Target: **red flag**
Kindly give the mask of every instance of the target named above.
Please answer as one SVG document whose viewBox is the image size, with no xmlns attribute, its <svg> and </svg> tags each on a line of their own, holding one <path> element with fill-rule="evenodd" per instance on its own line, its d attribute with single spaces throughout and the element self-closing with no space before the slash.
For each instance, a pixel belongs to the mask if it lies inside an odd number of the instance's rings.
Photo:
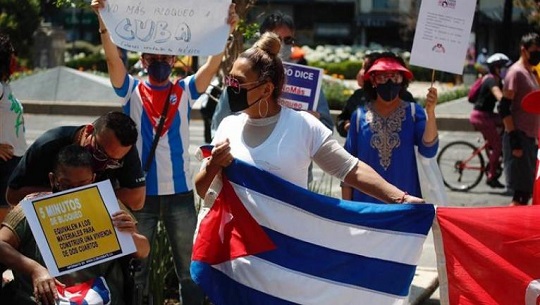
<svg viewBox="0 0 540 305">
<path fill-rule="evenodd" d="M 508 305 L 515 304 L 538 305 L 540 270 L 540 233 L 539 228 L 540 206 L 522 206 L 515 207 L 467 208 L 438 208 L 436 213 L 438 226 L 434 226 L 434 236 L 438 260 L 439 276 L 441 287 L 441 304 L 462 305 Z"/>
<path fill-rule="evenodd" d="M 536 114 L 540 114 L 540 90 L 539 90 L 528 93 L 522 100 L 522 107 L 525 111 Z M 536 177 L 534 185 L 533 199 L 532 204 L 535 205 L 540 205 L 540 179 L 539 181 L 540 175 L 540 151 L 537 156 Z M 540 139 L 540 130 L 538 130 L 538 135 L 537 139 Z"/>
</svg>

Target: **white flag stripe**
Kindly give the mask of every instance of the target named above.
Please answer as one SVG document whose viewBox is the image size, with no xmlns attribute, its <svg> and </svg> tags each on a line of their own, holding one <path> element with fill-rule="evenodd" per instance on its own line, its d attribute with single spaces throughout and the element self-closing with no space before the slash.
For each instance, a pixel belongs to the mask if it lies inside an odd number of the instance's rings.
<svg viewBox="0 0 540 305">
<path fill-rule="evenodd" d="M 407 298 L 342 284 L 300 273 L 269 262 L 254 256 L 247 256 L 212 266 L 236 281 L 246 286 L 270 295 L 276 296 L 282 299 L 299 304 L 312 304 L 316 305 L 325 304 L 358 304 L 359 300 L 364 304 L 389 304 L 398 305 L 407 303 Z"/>
<path fill-rule="evenodd" d="M 419 234 L 414 234 L 362 227 L 327 219 L 310 213 L 273 198 L 230 182 L 238 196 L 250 213 L 260 225 L 297 239 L 340 251 L 375 258 L 412 265 L 416 265 L 420 257 L 426 236 Z M 310 230 L 305 228 L 315 228 Z"/>
</svg>

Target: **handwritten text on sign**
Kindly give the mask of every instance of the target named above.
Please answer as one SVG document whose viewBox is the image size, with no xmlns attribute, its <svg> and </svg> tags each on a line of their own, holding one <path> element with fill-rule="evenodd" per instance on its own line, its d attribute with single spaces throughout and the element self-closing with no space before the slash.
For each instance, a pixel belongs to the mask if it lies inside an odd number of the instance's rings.
<svg viewBox="0 0 540 305">
<path fill-rule="evenodd" d="M 230 0 L 184 0 L 180 2 L 171 0 L 159 0 L 134 2 L 129 0 L 108 0 L 104 9 L 100 13 L 114 43 L 120 47 L 131 51 L 147 53 L 177 55 L 191 55 L 196 56 L 217 54 L 223 51 L 229 31 L 229 27 L 226 21 L 228 16 L 228 8 L 231 2 Z"/>
</svg>

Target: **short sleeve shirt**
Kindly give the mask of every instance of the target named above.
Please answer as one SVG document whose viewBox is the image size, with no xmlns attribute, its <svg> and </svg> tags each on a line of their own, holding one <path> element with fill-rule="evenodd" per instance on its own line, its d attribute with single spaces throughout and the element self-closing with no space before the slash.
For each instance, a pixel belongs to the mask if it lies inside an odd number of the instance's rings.
<svg viewBox="0 0 540 305">
<path fill-rule="evenodd" d="M 60 150 L 64 147 L 73 143 L 77 131 L 83 127 L 79 126 L 62 126 L 47 131 L 34 142 L 23 156 L 10 178 L 9 187 L 13 189 L 19 189 L 26 186 L 33 186 L 50 187 L 48 175 L 53 169 L 54 161 Z M 144 175 L 141 168 L 141 164 L 136 147 L 134 145 L 123 159 L 123 166 L 119 168 L 96 173 L 96 182 L 110 179 L 114 187 L 120 187 L 133 188 L 145 186 L 145 182 Z"/>
</svg>

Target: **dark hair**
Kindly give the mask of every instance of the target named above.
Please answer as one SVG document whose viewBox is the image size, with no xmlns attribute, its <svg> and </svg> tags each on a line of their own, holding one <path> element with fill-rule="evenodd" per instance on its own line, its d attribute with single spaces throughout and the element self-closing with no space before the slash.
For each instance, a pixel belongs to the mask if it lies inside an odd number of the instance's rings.
<svg viewBox="0 0 540 305">
<path fill-rule="evenodd" d="M 540 37 L 537 33 L 533 32 L 529 33 L 528 33 L 522 36 L 520 44 L 522 46 L 526 49 L 534 45 L 540 47 Z"/>
<path fill-rule="evenodd" d="M 79 145 L 75 144 L 70 144 L 70 145 L 63 147 L 56 156 L 53 168 L 53 173 L 57 174 L 60 167 L 87 167 L 92 169 L 92 156 L 90 152 L 85 148 Z"/>
<path fill-rule="evenodd" d="M 259 32 L 261 35 L 267 32 L 271 32 L 275 30 L 275 29 L 279 27 L 284 26 L 288 28 L 292 31 L 296 30 L 295 29 L 295 25 L 293 19 L 288 15 L 284 14 L 279 11 L 271 14 L 266 17 L 260 25 Z"/>
<path fill-rule="evenodd" d="M 0 81 L 8 81 L 11 75 L 10 66 L 11 62 L 11 58 L 15 51 L 13 46 L 8 35 L 6 34 L 0 33 Z"/>
<path fill-rule="evenodd" d="M 96 135 L 104 131 L 102 130 L 108 129 L 112 130 L 122 146 L 130 146 L 135 144 L 137 140 L 138 133 L 135 122 L 127 115 L 121 112 L 113 111 L 99 117 L 93 124 Z"/>
<path fill-rule="evenodd" d="M 252 65 L 252 70 L 259 75 L 258 81 L 263 81 L 269 79 L 274 85 L 274 89 L 272 93 L 272 97 L 277 100 L 281 94 L 283 85 L 285 81 L 285 71 L 281 60 L 278 55 L 281 46 L 281 42 L 278 36 L 274 33 L 270 32 L 265 32 L 260 38 L 252 47 L 240 54 L 239 58 L 247 59 Z"/>
<path fill-rule="evenodd" d="M 369 59 L 371 59 L 364 68 L 366 72 L 370 69 L 377 60 L 381 58 L 389 58 L 398 61 L 402 66 L 408 68 L 403 58 L 399 56 L 392 52 L 382 52 L 380 53 L 376 53 Z M 366 94 L 370 100 L 376 100 L 377 96 L 377 92 L 370 79 L 369 78 L 364 80 L 364 84 L 363 88 Z M 404 76 L 401 84 L 402 86 L 400 93 L 400 96 L 405 93 L 406 89 L 407 89 L 409 84 L 409 80 Z"/>
</svg>

